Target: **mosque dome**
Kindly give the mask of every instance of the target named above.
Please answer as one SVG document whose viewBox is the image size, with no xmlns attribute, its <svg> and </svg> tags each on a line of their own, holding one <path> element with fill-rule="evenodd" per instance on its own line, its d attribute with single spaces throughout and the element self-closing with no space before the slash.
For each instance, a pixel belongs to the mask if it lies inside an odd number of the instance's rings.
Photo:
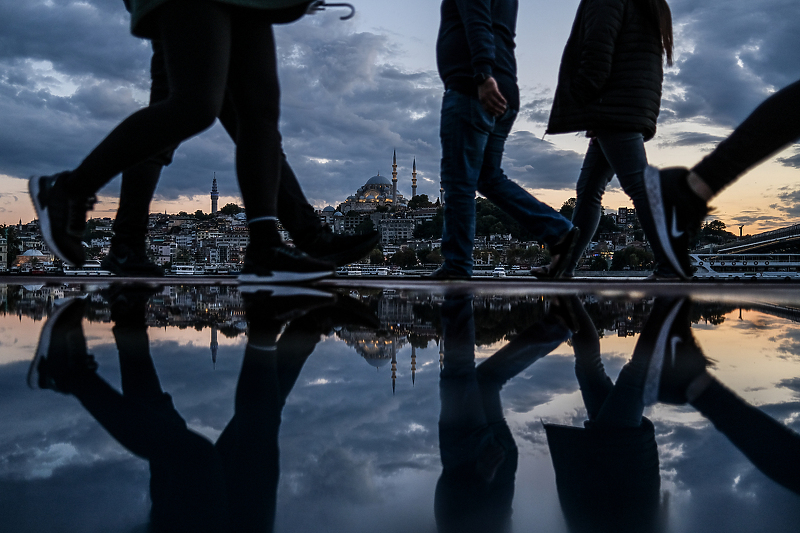
<svg viewBox="0 0 800 533">
<path fill-rule="evenodd" d="M 378 175 L 372 177 L 367 181 L 365 185 L 391 185 L 391 181 L 388 178 Z"/>
<path fill-rule="evenodd" d="M 340 217 L 345 216 L 342 213 L 337 211 L 338 212 L 335 212 L 333 216 L 336 217 Z"/>
<path fill-rule="evenodd" d="M 328 212 L 335 212 L 335 208 L 331 206 L 326 206 L 322 211 L 327 213 Z"/>
</svg>

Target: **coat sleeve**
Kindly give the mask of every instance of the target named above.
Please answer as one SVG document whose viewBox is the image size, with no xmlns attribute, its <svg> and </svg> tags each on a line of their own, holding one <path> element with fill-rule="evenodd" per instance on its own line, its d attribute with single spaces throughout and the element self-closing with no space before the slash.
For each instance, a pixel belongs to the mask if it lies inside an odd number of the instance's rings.
<svg viewBox="0 0 800 533">
<path fill-rule="evenodd" d="M 589 0 L 585 7 L 582 27 L 583 37 L 581 41 L 580 58 L 579 66 L 571 87 L 572 96 L 581 104 L 589 103 L 597 99 L 611 72 L 616 41 L 624 20 L 626 0 Z"/>
<path fill-rule="evenodd" d="M 492 20 L 491 0 L 454 0 L 465 28 L 474 74 L 483 73 L 491 75 L 495 64 L 495 47 Z"/>
</svg>

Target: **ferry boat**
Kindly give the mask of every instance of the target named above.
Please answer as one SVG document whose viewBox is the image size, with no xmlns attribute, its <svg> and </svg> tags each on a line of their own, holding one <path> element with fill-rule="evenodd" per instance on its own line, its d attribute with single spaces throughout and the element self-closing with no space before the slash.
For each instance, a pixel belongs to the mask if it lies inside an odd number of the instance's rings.
<svg viewBox="0 0 800 533">
<path fill-rule="evenodd" d="M 170 270 L 172 275 L 182 276 L 203 275 L 206 273 L 204 267 L 199 265 L 189 265 L 182 264 L 178 265 L 173 265 Z"/>
<path fill-rule="evenodd" d="M 95 260 L 91 260 L 80 266 L 73 267 L 68 265 L 64 267 L 64 274 L 70 276 L 109 276 L 113 274 L 110 271 L 102 269 L 101 266 L 100 261 Z"/>
<path fill-rule="evenodd" d="M 800 254 L 690 254 L 691 265 L 696 269 L 692 278 L 701 279 L 738 280 L 778 279 L 783 280 L 793 280 L 800 279 Z"/>
</svg>

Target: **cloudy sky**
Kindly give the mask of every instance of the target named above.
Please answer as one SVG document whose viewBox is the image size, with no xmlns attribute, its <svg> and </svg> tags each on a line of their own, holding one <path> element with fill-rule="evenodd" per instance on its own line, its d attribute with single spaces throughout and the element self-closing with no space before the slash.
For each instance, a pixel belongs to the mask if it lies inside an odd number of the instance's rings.
<svg viewBox="0 0 800 533">
<path fill-rule="evenodd" d="M 434 50 L 440 3 L 430 0 L 358 0 L 356 18 L 342 22 L 332 9 L 277 29 L 282 90 L 282 131 L 285 149 L 311 203 L 319 207 L 340 202 L 376 173 L 390 176 L 392 150 L 398 151 L 399 191 L 409 197 L 412 160 L 417 159 L 420 193 L 437 196 L 439 156 L 438 123 L 442 85 L 436 72 Z M 0 223 L 32 220 L 26 177 L 75 167 L 115 124 L 147 102 L 150 43 L 129 36 L 129 18 L 120 0 L 0 0 Z M 795 28 L 800 18 L 800 4 L 795 0 L 675 0 L 670 3 L 674 15 L 677 52 L 675 67 L 667 71 L 659 134 L 647 145 L 649 160 L 656 165 L 693 165 L 770 93 L 800 78 L 800 36 Z M 505 164 L 507 173 L 541 198 L 557 207 L 573 194 L 587 140 L 575 135 L 543 136 L 563 47 L 579 0 L 521 0 L 517 40 L 523 112 L 508 142 Z M 718 217 L 730 226 L 745 224 L 746 234 L 795 222 L 800 208 L 800 149 L 794 145 L 746 176 L 715 201 Z M 212 177 L 216 173 L 223 202 L 239 202 L 233 167 L 233 145 L 218 125 L 182 145 L 158 188 L 153 210 L 210 210 L 209 194 Z M 120 180 L 113 180 L 103 191 L 94 216 L 111 216 L 115 208 Z M 603 204 L 611 208 L 632 205 L 618 187 L 609 190 Z"/>
</svg>

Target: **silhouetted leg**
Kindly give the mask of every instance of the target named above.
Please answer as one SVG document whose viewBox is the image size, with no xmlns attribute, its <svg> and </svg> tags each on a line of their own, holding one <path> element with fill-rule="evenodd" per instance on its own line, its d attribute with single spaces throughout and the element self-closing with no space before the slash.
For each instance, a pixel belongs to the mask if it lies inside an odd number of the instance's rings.
<svg viewBox="0 0 800 533">
<path fill-rule="evenodd" d="M 748 118 L 732 132 L 728 138 L 718 144 L 714 150 L 692 169 L 711 188 L 713 193 L 717 193 L 755 165 L 797 140 L 800 136 L 800 80 L 772 95 L 756 108 Z"/>
<path fill-rule="evenodd" d="M 794 492 L 800 494 L 800 435 L 775 420 L 760 410 L 750 405 L 715 379 L 712 378 L 706 390 L 690 403 L 713 423 L 716 428 L 729 438 L 734 445 L 741 450 L 750 461 L 765 474 L 773 480 Z"/>
<path fill-rule="evenodd" d="M 575 371 L 589 420 L 595 420 L 614 386 L 612 381 L 605 372 L 601 357 L 599 336 L 595 326 L 582 304 L 578 300 L 573 307 L 578 318 L 579 331 L 572 335 L 572 343 L 575 356 Z"/>
</svg>

